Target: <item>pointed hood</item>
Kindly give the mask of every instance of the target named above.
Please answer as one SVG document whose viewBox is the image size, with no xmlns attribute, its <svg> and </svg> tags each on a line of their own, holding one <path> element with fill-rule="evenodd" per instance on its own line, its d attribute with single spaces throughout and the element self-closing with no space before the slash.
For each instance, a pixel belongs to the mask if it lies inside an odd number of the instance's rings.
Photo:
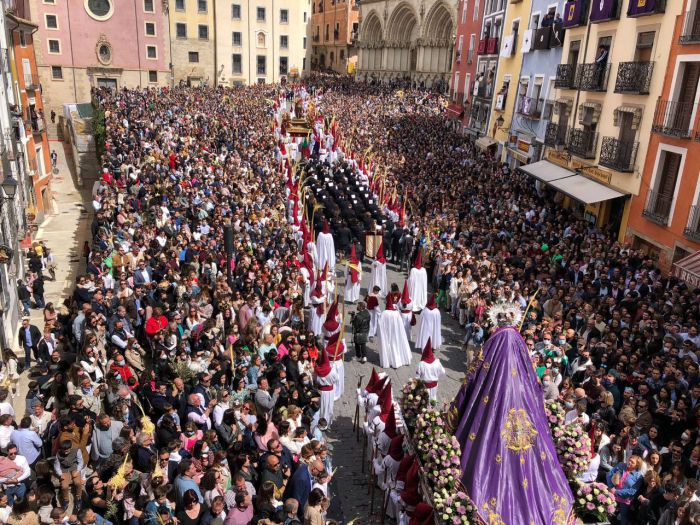
<svg viewBox="0 0 700 525">
<path fill-rule="evenodd" d="M 407 525 L 434 525 L 434 510 L 432 506 L 428 503 L 423 501 L 417 504 L 412 516 Z"/>
<path fill-rule="evenodd" d="M 324 266 L 323 273 L 321 277 L 322 281 L 325 282 L 328 280 L 328 272 L 329 268 L 328 267 L 328 263 L 327 260 Z"/>
<path fill-rule="evenodd" d="M 328 319 L 336 320 L 338 316 L 338 307 L 339 299 L 337 295 L 334 301 L 330 306 L 328 310 L 327 316 L 327 320 Z"/>
<path fill-rule="evenodd" d="M 411 301 L 410 295 L 409 294 L 408 283 L 409 282 L 405 281 L 403 291 L 401 298 L 401 302 L 404 307 L 410 305 Z"/>
<path fill-rule="evenodd" d="M 419 248 L 418 251 L 416 258 L 413 265 L 413 268 L 420 269 L 422 269 L 422 249 Z"/>
<path fill-rule="evenodd" d="M 395 310 L 394 303 L 394 298 L 392 294 L 391 293 L 387 295 L 386 300 L 386 310 L 389 311 L 393 311 Z"/>
<path fill-rule="evenodd" d="M 401 493 L 401 499 L 409 506 L 416 506 L 423 500 L 419 492 L 419 485 L 420 481 L 419 474 L 419 466 L 418 461 L 414 459 L 414 460 L 406 475 L 404 489 Z"/>
<path fill-rule="evenodd" d="M 334 360 L 343 353 L 344 349 L 344 343 L 339 338 L 340 333 L 334 333 L 329 339 L 325 349 L 328 355 L 328 356 L 332 356 Z"/>
<path fill-rule="evenodd" d="M 306 268 L 309 273 L 309 278 L 312 285 L 313 285 L 315 278 L 314 280 L 315 275 L 314 274 L 313 261 L 310 254 L 309 254 L 307 249 L 303 253 L 303 267 Z"/>
<path fill-rule="evenodd" d="M 350 265 L 349 268 L 351 280 L 352 284 L 356 284 L 359 280 L 359 271 L 351 266 L 359 266 L 359 260 L 357 259 L 355 246 L 354 242 L 351 246 L 351 251 L 349 261 Z"/>
<path fill-rule="evenodd" d="M 388 452 L 389 456 L 396 461 L 401 461 L 404 454 L 402 444 L 403 446 L 404 436 L 401 434 L 399 434 L 392 438 Z"/>
<path fill-rule="evenodd" d="M 320 351 L 319 358 L 314 367 L 314 371 L 318 377 L 325 377 L 330 373 L 332 369 L 331 364 L 328 358 L 325 348 Z"/>
<path fill-rule="evenodd" d="M 368 393 L 370 390 L 380 379 L 375 367 L 373 367 L 372 370 L 370 377 L 367 384 L 365 388 L 365 389 Z"/>
<path fill-rule="evenodd" d="M 377 251 L 376 256 L 376 260 L 380 263 L 384 264 L 386 261 L 384 254 L 384 245 L 383 240 L 382 240 Z"/>
<path fill-rule="evenodd" d="M 326 220 L 324 220 L 323 226 L 323 230 L 322 230 L 324 234 L 331 234 L 329 222 Z"/>
<path fill-rule="evenodd" d="M 396 421 L 395 409 L 394 409 L 393 404 L 385 421 L 385 427 L 383 431 L 388 437 L 392 439 L 397 436 Z"/>
<path fill-rule="evenodd" d="M 433 351 L 431 342 L 431 338 L 429 337 L 421 355 L 421 362 L 426 362 L 424 363 L 430 364 L 435 361 L 435 357 Z"/>
<path fill-rule="evenodd" d="M 428 301 L 425 307 L 431 310 L 433 310 L 438 307 L 437 306 L 435 295 L 436 294 L 431 294 Z"/>
<path fill-rule="evenodd" d="M 381 407 L 380 418 L 385 423 L 393 406 L 392 386 L 390 381 L 386 383 L 383 389 L 379 395 L 378 404 Z"/>
<path fill-rule="evenodd" d="M 356 247 L 354 243 L 351 246 L 350 258 L 350 262 L 354 264 L 358 264 L 360 262 L 359 261 L 356 254 Z"/>
<path fill-rule="evenodd" d="M 408 473 L 413 465 L 415 461 L 415 456 L 411 454 L 405 454 L 400 463 L 396 476 L 396 481 L 400 481 L 405 483 Z"/>
<path fill-rule="evenodd" d="M 314 291 L 312 293 L 313 296 L 318 297 L 322 297 L 323 295 L 323 280 L 322 280 L 320 275 L 318 275 L 316 279 Z"/>
<path fill-rule="evenodd" d="M 373 385 L 366 388 L 368 395 L 373 393 L 379 395 L 389 380 L 388 376 L 384 376 L 384 377 L 380 379 Z"/>
</svg>

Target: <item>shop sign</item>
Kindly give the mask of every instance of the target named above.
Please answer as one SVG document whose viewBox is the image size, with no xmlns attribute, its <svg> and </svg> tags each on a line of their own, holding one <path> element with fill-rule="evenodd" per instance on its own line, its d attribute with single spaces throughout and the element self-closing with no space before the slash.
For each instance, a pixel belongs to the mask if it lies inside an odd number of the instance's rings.
<svg viewBox="0 0 700 525">
<path fill-rule="evenodd" d="M 517 145 L 517 149 L 525 153 L 529 153 L 531 144 L 530 143 L 523 140 L 518 140 Z"/>
<path fill-rule="evenodd" d="M 551 149 L 548 149 L 546 155 L 546 159 L 560 166 L 567 168 L 569 167 L 569 157 L 566 153 Z"/>
</svg>

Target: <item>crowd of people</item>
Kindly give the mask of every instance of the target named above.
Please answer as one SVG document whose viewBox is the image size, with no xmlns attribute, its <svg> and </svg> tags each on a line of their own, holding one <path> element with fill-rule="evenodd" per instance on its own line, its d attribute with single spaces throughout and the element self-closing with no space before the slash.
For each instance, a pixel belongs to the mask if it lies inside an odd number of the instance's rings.
<svg viewBox="0 0 700 525">
<path fill-rule="evenodd" d="M 468 359 L 474 358 L 487 335 L 486 307 L 504 299 L 530 308 L 523 329 L 547 399 L 561 399 L 568 409 L 567 421 L 584 421 L 593 439 L 593 460 L 587 478 L 606 481 L 617 493 L 619 524 L 690 523 L 696 519 L 700 412 L 698 292 L 660 273 L 652 259 L 616 241 L 616 232 L 596 229 L 570 210 L 555 206 L 548 190 L 481 153 L 445 121 L 443 97 L 433 94 L 317 75 L 299 97 L 338 123 L 331 142 L 322 124 L 316 148 L 280 148 L 286 139 L 279 115 L 296 93 L 281 86 L 95 91 L 95 103 L 104 110 L 107 133 L 102 173 L 92 189 L 94 217 L 82 271 L 71 296 L 62 305 L 45 304 L 34 288 L 47 269 L 40 250 L 31 283 L 19 282 L 44 312 L 43 328 L 24 319 L 17 346 L 25 351 L 24 372 L 17 370 L 17 354 L 4 351 L 8 381 L 0 391 L 0 521 L 4 523 L 126 523 L 325 524 L 330 501 L 329 483 L 334 475 L 327 432 L 333 421 L 333 404 L 342 394 L 345 319 L 336 299 L 345 292 L 334 284 L 335 263 L 324 276 L 324 262 L 336 256 L 346 266 L 347 290 L 357 302 L 364 257 L 361 235 L 378 227 L 384 242 L 377 256 L 407 271 L 421 259 L 436 300 L 423 297 L 418 311 L 441 311 L 463 325 Z M 347 220 L 348 206 L 326 184 L 314 197 L 337 206 L 332 255 L 321 236 L 331 233 L 313 208 L 304 214 L 294 162 L 310 154 L 309 170 L 345 185 L 348 179 L 320 157 L 340 148 L 339 162 L 369 215 Z M 401 304 L 408 342 L 412 337 L 413 309 L 400 294 L 366 284 L 367 294 L 351 324 L 360 326 L 353 340 L 359 362 L 367 362 L 367 335 L 380 328 L 379 311 Z M 10 402 L 19 372 L 31 375 L 25 413 L 16 415 Z M 376 395 L 376 439 L 393 415 L 391 400 Z M 401 455 L 391 440 L 381 443 L 387 457 Z M 234 233 L 228 254 L 224 230 L 230 225 Z"/>
</svg>

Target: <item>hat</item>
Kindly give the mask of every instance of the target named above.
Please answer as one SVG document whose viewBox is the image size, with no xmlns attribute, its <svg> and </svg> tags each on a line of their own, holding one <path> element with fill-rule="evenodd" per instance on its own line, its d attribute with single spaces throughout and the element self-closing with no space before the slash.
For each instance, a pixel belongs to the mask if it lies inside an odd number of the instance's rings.
<svg viewBox="0 0 700 525">
<path fill-rule="evenodd" d="M 384 246 L 383 239 L 380 244 L 376 254 L 376 258 L 377 262 L 382 263 L 386 263 L 386 260 L 384 254 L 384 249 L 383 244 Z"/>
<path fill-rule="evenodd" d="M 431 294 L 426 305 L 426 308 L 433 310 L 438 307 L 437 306 L 436 300 L 435 298 L 435 294 Z"/>
<path fill-rule="evenodd" d="M 388 381 L 383 388 L 378 397 L 378 404 L 381 409 L 380 415 L 380 419 L 385 422 L 393 405 L 393 401 L 391 381 Z"/>
<path fill-rule="evenodd" d="M 372 370 L 370 377 L 367 384 L 365 388 L 366 391 L 369 391 L 379 380 L 379 376 L 377 372 L 375 367 L 373 367 Z"/>
<path fill-rule="evenodd" d="M 386 418 L 385 423 L 385 427 L 383 431 L 388 437 L 392 439 L 397 436 L 396 421 L 395 409 L 392 405 Z"/>
<path fill-rule="evenodd" d="M 424 363 L 430 364 L 435 361 L 435 357 L 432 348 L 431 342 L 431 338 L 429 337 L 423 350 L 421 357 L 421 362 L 426 362 Z"/>
<path fill-rule="evenodd" d="M 416 269 L 422 269 L 422 249 L 419 248 L 417 255 L 414 262 L 413 267 Z"/>
<path fill-rule="evenodd" d="M 416 506 L 408 525 L 426 525 L 434 523 L 434 509 L 429 503 L 422 501 L 416 505 Z"/>
<path fill-rule="evenodd" d="M 315 372 L 318 377 L 325 377 L 331 372 L 332 368 L 326 352 L 325 348 L 320 351 L 319 358 L 314 368 Z"/>
<path fill-rule="evenodd" d="M 369 384 L 366 388 L 367 393 L 369 394 L 373 393 L 378 395 L 383 389 L 389 379 L 388 375 L 383 377 L 384 378 L 378 379 L 370 388 Z"/>
<path fill-rule="evenodd" d="M 411 303 L 411 299 L 409 294 L 408 283 L 409 282 L 405 281 L 403 291 L 401 298 L 401 302 L 403 306 L 407 306 Z"/>
<path fill-rule="evenodd" d="M 419 474 L 418 476 L 419 464 L 415 457 L 414 460 L 406 475 L 406 478 L 404 488 L 400 495 L 401 499 L 409 506 L 416 506 L 423 500 L 418 490 L 419 486 Z"/>
<path fill-rule="evenodd" d="M 403 445 L 404 436 L 401 434 L 397 434 L 391 441 L 388 452 L 389 456 L 396 461 L 400 461 L 404 454 L 402 445 Z"/>
</svg>

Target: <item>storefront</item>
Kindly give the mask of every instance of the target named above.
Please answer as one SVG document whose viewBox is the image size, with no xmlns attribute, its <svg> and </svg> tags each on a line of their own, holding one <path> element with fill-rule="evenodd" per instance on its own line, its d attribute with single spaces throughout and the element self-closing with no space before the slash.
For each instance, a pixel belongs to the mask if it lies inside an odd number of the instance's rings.
<svg viewBox="0 0 700 525">
<path fill-rule="evenodd" d="M 508 143 L 503 151 L 502 161 L 508 164 L 509 167 L 514 170 L 520 167 L 537 161 L 540 154 L 542 144 L 537 141 L 534 135 L 521 132 L 515 132 L 510 135 Z"/>
</svg>

